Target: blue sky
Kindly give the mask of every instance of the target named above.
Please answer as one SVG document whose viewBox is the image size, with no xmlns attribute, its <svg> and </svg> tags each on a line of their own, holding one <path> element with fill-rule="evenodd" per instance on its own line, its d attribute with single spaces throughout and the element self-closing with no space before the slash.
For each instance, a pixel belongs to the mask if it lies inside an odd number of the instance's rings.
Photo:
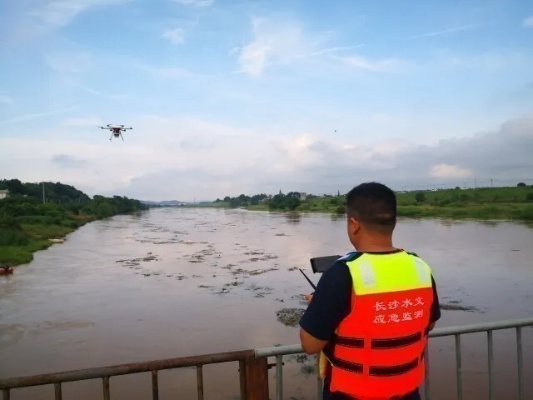
<svg viewBox="0 0 533 400">
<path fill-rule="evenodd" d="M 377 179 L 398 189 L 495 181 L 504 184 L 533 178 L 533 17 L 533 5 L 521 0 L 445 1 L 336 1 L 150 0 L 23 0 L 0 2 L 0 168 L 1 177 L 33 181 L 50 180 L 70 183 L 92 194 L 121 194 L 149 200 L 208 198 L 246 193 L 300 190 L 315 193 L 345 191 L 361 181 Z M 107 133 L 96 127 L 110 123 L 131 125 L 134 129 L 125 133 L 126 142 L 109 142 Z"/>
</svg>

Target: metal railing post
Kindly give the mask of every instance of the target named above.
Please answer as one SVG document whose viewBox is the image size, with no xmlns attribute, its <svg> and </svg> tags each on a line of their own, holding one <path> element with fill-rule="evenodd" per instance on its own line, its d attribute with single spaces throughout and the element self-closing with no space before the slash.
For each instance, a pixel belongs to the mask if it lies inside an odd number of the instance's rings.
<svg viewBox="0 0 533 400">
<path fill-rule="evenodd" d="M 3 392 L 3 400 L 10 400 L 10 389 L 4 389 Z"/>
<path fill-rule="evenodd" d="M 103 392 L 104 400 L 110 400 L 110 391 L 109 378 L 110 377 L 106 376 L 102 378 L 103 382 Z"/>
<path fill-rule="evenodd" d="M 203 366 L 199 364 L 196 368 L 197 376 L 197 392 L 198 400 L 203 400 L 204 398 L 203 378 Z"/>
<path fill-rule="evenodd" d="M 244 380 L 244 400 L 269 400 L 268 371 L 268 362 L 267 357 L 251 357 L 243 361 L 243 366 L 244 374 L 241 373 L 241 389 L 243 380 Z"/>
<path fill-rule="evenodd" d="M 517 350 L 518 384 L 518 396 L 519 400 L 524 400 L 523 379 L 523 369 L 522 346 L 522 341 L 521 328 L 517 326 L 516 330 L 517 346 Z"/>
<path fill-rule="evenodd" d="M 54 386 L 55 396 L 55 400 L 62 400 L 62 390 L 61 383 L 55 383 Z"/>
<path fill-rule="evenodd" d="M 158 386 L 158 372 L 157 370 L 153 370 L 151 371 L 152 381 L 152 396 L 153 400 L 157 400 L 159 399 Z"/>
<path fill-rule="evenodd" d="M 487 333 L 488 357 L 488 372 L 489 378 L 488 376 L 489 384 L 489 400 L 493 400 L 493 338 L 492 331 L 488 329 Z"/>
<path fill-rule="evenodd" d="M 461 353 L 461 347 L 460 334 L 456 334 L 455 336 L 455 340 L 456 362 L 456 370 L 457 376 L 456 374 L 457 382 L 457 398 L 458 400 L 462 400 L 462 376 Z"/>
<path fill-rule="evenodd" d="M 283 400 L 283 356 L 281 355 L 277 355 L 276 358 L 276 400 Z"/>
</svg>

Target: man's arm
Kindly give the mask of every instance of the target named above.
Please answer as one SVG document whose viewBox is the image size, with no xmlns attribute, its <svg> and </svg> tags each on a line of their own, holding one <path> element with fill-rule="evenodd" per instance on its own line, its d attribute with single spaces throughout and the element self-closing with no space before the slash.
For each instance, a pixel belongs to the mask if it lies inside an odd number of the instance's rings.
<svg viewBox="0 0 533 400">
<path fill-rule="evenodd" d="M 440 305 L 435 281 L 432 275 L 431 280 L 432 278 L 433 297 L 433 301 L 431 309 L 430 322 L 428 326 L 429 331 L 433 330 L 436 324 L 437 320 L 439 320 L 441 316 Z M 411 252 L 406 252 L 415 257 L 420 258 L 417 253 Z"/>
<path fill-rule="evenodd" d="M 305 353 L 310 354 L 315 354 L 321 351 L 332 337 L 335 330 L 339 324 L 350 312 L 351 291 L 352 286 L 351 277 L 348 269 L 344 263 L 338 262 L 325 272 L 319 281 L 314 295 L 309 297 L 310 302 L 308 307 L 300 321 L 300 339 L 302 347 Z"/>
<path fill-rule="evenodd" d="M 321 340 L 316 338 L 305 331 L 304 329 L 300 328 L 300 339 L 303 350 L 306 354 L 311 355 L 321 352 L 327 343 L 327 340 Z"/>
<path fill-rule="evenodd" d="M 429 331 L 433 330 L 435 326 L 437 321 L 440 319 L 441 315 L 440 305 L 436 286 L 433 276 L 432 277 L 433 297 L 433 301 L 431 309 L 430 322 L 429 326 L 428 327 Z"/>
</svg>

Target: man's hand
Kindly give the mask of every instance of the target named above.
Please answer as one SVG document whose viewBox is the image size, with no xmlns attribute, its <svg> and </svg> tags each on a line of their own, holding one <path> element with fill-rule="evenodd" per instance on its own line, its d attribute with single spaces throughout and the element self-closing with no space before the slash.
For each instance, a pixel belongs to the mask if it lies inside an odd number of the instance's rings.
<svg viewBox="0 0 533 400">
<path fill-rule="evenodd" d="M 308 304 L 310 303 L 313 297 L 313 294 L 307 294 L 305 295 L 304 295 L 306 300 Z"/>
</svg>

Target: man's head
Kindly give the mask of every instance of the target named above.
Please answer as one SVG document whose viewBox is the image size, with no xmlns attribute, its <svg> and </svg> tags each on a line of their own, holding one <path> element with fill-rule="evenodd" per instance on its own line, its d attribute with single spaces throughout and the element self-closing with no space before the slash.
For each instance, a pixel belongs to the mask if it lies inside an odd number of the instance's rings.
<svg viewBox="0 0 533 400">
<path fill-rule="evenodd" d="M 387 240 L 391 240 L 396 223 L 396 197 L 394 192 L 389 188 L 382 184 L 374 182 L 367 182 L 354 187 L 346 196 L 346 208 L 348 224 L 348 235 L 352 244 L 357 248 L 360 242 L 371 237 Z"/>
</svg>

